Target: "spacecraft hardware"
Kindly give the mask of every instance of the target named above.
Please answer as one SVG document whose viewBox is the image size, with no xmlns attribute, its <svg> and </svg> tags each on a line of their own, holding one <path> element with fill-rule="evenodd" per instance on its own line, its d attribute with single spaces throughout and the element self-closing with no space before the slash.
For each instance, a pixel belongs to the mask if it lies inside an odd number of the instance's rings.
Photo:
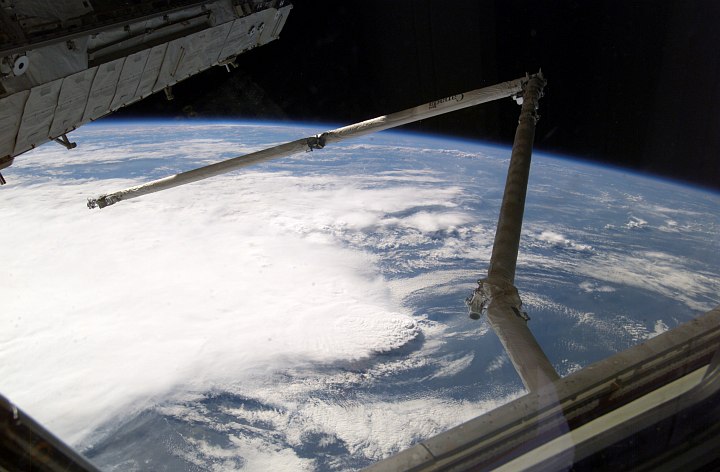
<svg viewBox="0 0 720 472">
<path fill-rule="evenodd" d="M 171 99 L 173 85 L 213 66 L 233 67 L 238 55 L 278 39 L 293 5 L 280 0 L 194 0 L 116 1 L 106 0 L 0 0 L 0 170 L 11 165 L 15 157 L 48 141 L 55 141 L 69 149 L 75 147 L 66 134 L 79 127 L 157 92 L 163 92 Z"/>
</svg>

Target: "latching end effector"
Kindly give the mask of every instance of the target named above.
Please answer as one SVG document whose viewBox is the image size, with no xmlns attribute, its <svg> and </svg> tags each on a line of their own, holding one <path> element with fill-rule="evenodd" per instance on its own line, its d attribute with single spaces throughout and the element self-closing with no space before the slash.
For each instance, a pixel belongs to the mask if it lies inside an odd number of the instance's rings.
<svg viewBox="0 0 720 472">
<path fill-rule="evenodd" d="M 469 318 L 476 320 L 487 314 L 487 310 L 491 302 L 504 303 L 510 306 L 514 314 L 528 322 L 530 319 L 526 312 L 522 310 L 522 303 L 517 290 L 514 285 L 501 281 L 491 281 L 487 278 L 478 280 L 478 288 L 474 290 L 470 296 L 466 298 L 465 302 L 469 310 Z"/>
<path fill-rule="evenodd" d="M 95 199 L 88 199 L 87 206 L 90 209 L 99 208 L 103 208 L 121 201 L 122 197 L 115 195 L 103 195 Z"/>
</svg>

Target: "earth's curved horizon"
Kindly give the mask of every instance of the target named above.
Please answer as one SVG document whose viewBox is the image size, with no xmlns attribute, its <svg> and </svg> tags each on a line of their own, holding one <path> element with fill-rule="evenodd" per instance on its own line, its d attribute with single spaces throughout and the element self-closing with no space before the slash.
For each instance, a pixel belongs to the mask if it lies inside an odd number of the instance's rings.
<svg viewBox="0 0 720 472">
<path fill-rule="evenodd" d="M 302 124 L 212 121 L 146 121 L 138 122 L 107 121 L 84 126 L 70 136 L 79 146 L 70 152 L 50 143 L 17 158 L 1 194 L 0 218 L 10 223 L 0 235 L 0 244 L 8 250 L 0 277 L 5 303 L 0 322 L 9 329 L 0 334 L 0 375 L 3 394 L 105 470 L 331 470 L 360 468 L 522 395 L 522 384 L 486 322 L 469 320 L 463 301 L 487 270 L 510 147 L 412 133 L 382 132 L 93 211 L 85 209 L 85 199 L 333 128 Z M 533 157 L 516 281 L 533 331 L 561 376 L 689 320 L 720 303 L 720 193 L 538 152 Z"/>
</svg>

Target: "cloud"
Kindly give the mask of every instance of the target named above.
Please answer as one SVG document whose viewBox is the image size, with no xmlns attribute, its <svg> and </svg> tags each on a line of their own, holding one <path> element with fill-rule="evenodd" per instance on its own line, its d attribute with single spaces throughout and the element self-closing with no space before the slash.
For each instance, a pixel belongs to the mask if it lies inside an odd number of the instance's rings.
<svg viewBox="0 0 720 472">
<path fill-rule="evenodd" d="M 494 358 L 490 363 L 486 369 L 486 373 L 491 373 L 500 369 L 508 363 L 509 359 L 506 353 L 502 353 Z"/>
<path fill-rule="evenodd" d="M 545 230 L 540 233 L 541 234 L 534 236 L 539 240 L 549 244 L 554 247 L 565 248 L 580 251 L 592 251 L 592 246 L 578 243 L 569 239 L 563 235 L 553 231 Z"/>
<path fill-rule="evenodd" d="M 270 441 L 260 437 L 250 437 L 240 434 L 229 434 L 228 439 L 229 445 L 225 447 L 213 444 L 206 440 L 191 438 L 185 438 L 189 448 L 179 448 L 174 452 L 182 458 L 199 469 L 220 472 L 240 470 L 245 472 L 264 471 L 310 471 L 315 470 L 315 463 L 313 459 L 299 457 L 291 447 L 282 447 Z"/>
<path fill-rule="evenodd" d="M 466 369 L 470 366 L 475 357 L 473 353 L 470 353 L 459 357 L 455 355 L 447 355 L 435 360 L 435 362 L 439 367 L 435 373 L 430 378 L 451 377 L 457 375 Z"/>
<path fill-rule="evenodd" d="M 606 285 L 599 285 L 589 281 L 584 281 L 579 284 L 579 286 L 582 290 L 588 293 L 598 292 L 603 293 L 608 293 L 615 292 L 616 289 L 610 286 Z"/>
<path fill-rule="evenodd" d="M 610 283 L 614 286 L 629 286 L 651 291 L 657 294 L 679 300 L 693 310 L 707 311 L 717 304 L 716 296 L 720 288 L 720 281 L 711 274 L 689 269 L 686 259 L 662 251 L 629 251 L 625 253 L 604 251 L 595 254 L 591 259 L 579 261 L 573 268 L 574 272 L 583 276 Z"/>
<path fill-rule="evenodd" d="M 408 447 L 418 440 L 430 437 L 490 410 L 510 400 L 506 397 L 478 402 L 462 401 L 427 397 L 395 401 L 369 401 L 353 402 L 349 404 L 323 403 L 308 405 L 302 409 L 302 415 L 308 417 L 314 427 L 322 431 L 331 431 L 347 446 L 351 453 L 360 454 L 371 460 L 378 460 L 400 450 Z M 307 430 L 310 425 L 303 425 L 303 429 Z M 373 431 L 373 435 L 369 436 L 366 431 Z"/>
<path fill-rule="evenodd" d="M 82 197 L 99 193 L 102 188 L 121 188 L 130 182 L 119 180 L 24 184 L 15 183 L 0 212 L 3 220 L 12 222 L 12 230 L 0 233 L 0 244 L 12 250 L 5 259 L 0 284 L 12 297 L 7 298 L 0 319 L 5 328 L 0 334 L 0 370 L 4 393 L 68 441 L 78 443 L 97 426 L 123 411 L 128 414 L 147 407 L 171 391 L 208 389 L 264 372 L 312 363 L 329 363 L 365 357 L 399 348 L 418 336 L 419 327 L 404 308 L 396 303 L 368 253 L 346 247 L 333 234 L 334 228 L 342 227 L 341 216 L 355 207 L 371 210 L 371 225 L 383 226 L 384 207 L 401 212 L 421 203 L 436 205 L 445 197 L 422 189 L 399 187 L 396 193 L 348 185 L 340 202 L 327 198 L 329 188 L 342 185 L 322 176 L 302 182 L 285 174 L 250 173 L 229 177 L 92 212 L 84 208 Z"/>
<path fill-rule="evenodd" d="M 273 464 L 281 470 L 294 470 L 298 466 L 303 469 L 313 464 L 296 456 L 292 447 L 300 448 L 311 441 L 317 442 L 320 450 L 314 461 L 326 460 L 326 456 L 332 456 L 334 448 L 343 448 L 356 460 L 376 461 L 410 446 L 419 440 L 435 435 L 518 397 L 522 391 L 503 393 L 475 401 L 457 400 L 429 395 L 384 399 L 372 395 L 331 401 L 313 396 L 300 403 L 285 402 L 266 410 L 253 410 L 245 407 L 223 410 L 223 423 L 214 421 L 209 414 L 195 415 L 192 406 L 164 408 L 164 412 L 182 421 L 189 421 L 191 417 L 199 418 L 199 423 L 230 438 L 230 443 L 221 448 L 203 441 L 193 440 L 176 453 L 199 465 L 234 460 L 239 456 L 246 460 L 249 470 L 271 470 L 262 468 Z M 259 437 L 251 433 L 267 431 L 270 426 L 274 434 Z M 329 448 L 327 454 L 322 453 L 323 446 Z M 349 468 L 341 463 L 335 468 Z"/>
<path fill-rule="evenodd" d="M 645 228 L 647 225 L 647 221 L 637 217 L 633 216 L 631 216 L 628 221 L 624 226 L 628 229 L 638 229 Z"/>
</svg>

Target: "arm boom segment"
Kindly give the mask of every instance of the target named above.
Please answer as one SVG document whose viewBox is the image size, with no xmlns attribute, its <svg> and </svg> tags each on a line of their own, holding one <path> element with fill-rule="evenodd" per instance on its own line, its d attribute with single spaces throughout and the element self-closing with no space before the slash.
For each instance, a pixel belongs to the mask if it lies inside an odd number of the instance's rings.
<svg viewBox="0 0 720 472">
<path fill-rule="evenodd" d="M 480 314 L 486 313 L 489 322 L 498 336 L 527 389 L 533 391 L 560 378 L 527 325 L 528 317 L 522 310 L 522 304 L 514 282 L 530 167 L 535 128 L 538 118 L 537 111 L 544 86 L 546 82 L 541 72 L 532 76 L 524 86 L 522 107 L 513 145 L 502 203 L 487 278 L 479 281 L 479 287 L 468 300 L 471 318 L 479 318 Z"/>
<path fill-rule="evenodd" d="M 148 183 L 107 194 L 88 200 L 88 208 L 102 208 L 118 202 L 201 180 L 238 169 L 250 165 L 263 162 L 309 150 L 320 149 L 326 145 L 403 125 L 453 111 L 515 95 L 521 92 L 528 78 L 522 78 L 447 97 L 402 111 L 353 124 L 316 135 L 272 147 L 259 151 L 153 181 Z"/>
</svg>

